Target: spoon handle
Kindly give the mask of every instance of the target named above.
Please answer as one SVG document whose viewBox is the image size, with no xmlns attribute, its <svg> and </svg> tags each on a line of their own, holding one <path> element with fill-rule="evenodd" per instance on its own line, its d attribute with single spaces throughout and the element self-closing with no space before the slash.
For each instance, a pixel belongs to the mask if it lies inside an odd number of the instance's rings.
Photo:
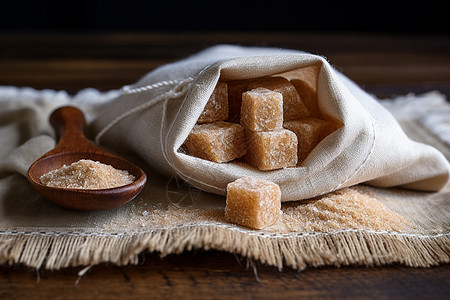
<svg viewBox="0 0 450 300">
<path fill-rule="evenodd" d="M 87 153 L 94 152 L 99 153 L 104 151 L 98 148 L 85 137 L 84 132 L 85 119 L 82 112 L 77 108 L 69 106 L 65 106 L 58 109 L 53 112 L 50 117 L 50 122 L 56 132 L 58 143 L 52 152 L 83 152 Z"/>
<path fill-rule="evenodd" d="M 69 106 L 65 106 L 58 109 L 54 111 L 51 115 L 49 120 L 51 124 L 55 130 L 57 135 L 57 139 L 59 140 L 63 137 L 65 133 L 75 134 L 76 135 L 80 134 L 84 135 L 83 133 L 85 122 L 83 114 L 80 110 L 74 107 Z"/>
</svg>

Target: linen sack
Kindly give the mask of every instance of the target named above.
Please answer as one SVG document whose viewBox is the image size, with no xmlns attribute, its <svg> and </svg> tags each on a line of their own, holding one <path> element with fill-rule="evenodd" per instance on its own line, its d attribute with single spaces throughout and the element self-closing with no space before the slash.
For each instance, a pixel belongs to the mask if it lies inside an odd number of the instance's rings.
<svg viewBox="0 0 450 300">
<path fill-rule="evenodd" d="M 163 175 L 179 177 L 191 185 L 207 192 L 225 195 L 227 184 L 243 176 L 253 176 L 277 183 L 281 187 L 283 201 L 301 200 L 360 183 L 381 187 L 399 186 L 424 191 L 438 191 L 449 181 L 449 163 L 439 151 L 432 147 L 409 139 L 391 114 L 379 104 L 375 98 L 364 91 L 348 78 L 333 68 L 327 60 L 320 56 L 293 50 L 225 45 L 219 45 L 204 50 L 186 59 L 162 66 L 149 73 L 136 83 L 123 88 L 121 95 L 109 103 L 100 114 L 90 125 L 90 132 L 98 143 L 118 151 L 131 151 L 137 154 Z M 301 166 L 268 171 L 261 171 L 242 162 L 216 163 L 189 155 L 180 149 L 203 110 L 218 81 L 258 78 L 271 75 L 280 75 L 290 79 L 303 76 L 309 77 L 310 83 L 316 88 L 319 108 L 322 113 L 340 122 L 342 126 L 322 140 L 305 159 Z"/>
</svg>

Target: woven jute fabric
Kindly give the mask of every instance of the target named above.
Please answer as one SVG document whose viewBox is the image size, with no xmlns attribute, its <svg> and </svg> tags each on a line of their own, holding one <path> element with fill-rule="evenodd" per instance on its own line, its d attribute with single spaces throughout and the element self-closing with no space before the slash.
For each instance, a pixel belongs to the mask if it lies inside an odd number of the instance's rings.
<svg viewBox="0 0 450 300">
<path fill-rule="evenodd" d="M 301 53 L 273 53 L 274 50 L 218 47 L 175 64 L 164 66 L 134 85 L 107 92 L 87 89 L 73 95 L 60 91 L 0 86 L 0 264 L 22 264 L 37 268 L 58 269 L 71 266 L 90 266 L 102 263 L 122 265 L 139 263 L 139 253 L 147 250 L 166 255 L 196 249 L 216 249 L 238 254 L 274 266 L 301 269 L 311 266 L 336 265 L 353 265 L 376 266 L 396 263 L 414 267 L 425 267 L 450 262 L 450 186 L 447 182 L 450 155 L 449 118 L 450 106 L 443 95 L 433 92 L 422 95 L 411 95 L 380 101 L 367 94 L 344 76 L 336 72 L 321 58 Z M 262 230 L 254 230 L 226 222 L 224 214 L 225 200 L 223 184 L 237 176 L 258 174 L 239 165 L 217 167 L 177 151 L 188 131 L 192 127 L 215 83 L 220 78 L 235 79 L 240 76 L 283 74 L 294 76 L 299 69 L 312 67 L 317 73 L 317 87 L 328 112 L 341 119 L 345 126 L 334 135 L 334 140 L 346 141 L 337 147 L 331 138 L 320 145 L 308 159 L 309 168 L 292 171 L 272 172 L 269 179 L 279 183 L 286 195 L 282 207 L 283 214 L 278 223 Z M 91 136 L 96 142 L 140 165 L 148 174 L 148 183 L 137 198 L 121 207 L 112 210 L 83 212 L 64 209 L 48 202 L 36 193 L 27 182 L 26 173 L 31 163 L 55 145 L 54 133 L 47 120 L 53 109 L 64 105 L 78 106 L 85 114 Z M 342 168 L 341 172 L 330 172 L 321 166 L 328 165 L 332 168 Z M 249 67 L 243 73 L 241 64 Z"/>
</svg>

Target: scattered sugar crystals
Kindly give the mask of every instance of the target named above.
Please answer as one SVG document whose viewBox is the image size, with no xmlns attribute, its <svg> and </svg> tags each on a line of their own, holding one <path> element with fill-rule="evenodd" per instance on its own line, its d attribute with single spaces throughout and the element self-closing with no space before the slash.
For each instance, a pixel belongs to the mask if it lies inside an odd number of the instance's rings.
<svg viewBox="0 0 450 300">
<path fill-rule="evenodd" d="M 164 228 L 168 228 L 190 224 L 209 222 L 216 222 L 225 221 L 224 216 L 223 209 L 219 207 L 217 208 L 204 209 L 193 207 L 164 203 L 151 203 L 142 199 L 135 199 L 138 201 L 133 201 L 123 208 L 125 211 L 118 218 L 105 222 L 102 226 L 104 231 L 113 232 L 121 231 L 134 232 L 145 231 L 153 229 Z"/>
<path fill-rule="evenodd" d="M 40 177 L 40 182 L 45 185 L 52 187 L 82 189 L 104 189 L 122 186 L 132 183 L 135 179 L 133 175 L 129 174 L 126 170 L 119 170 L 109 165 L 104 164 L 97 161 L 83 159 L 68 165 L 64 165 L 60 168 L 49 172 Z"/>
<path fill-rule="evenodd" d="M 304 232 L 331 232 L 348 229 L 408 232 L 418 227 L 412 220 L 390 209 L 385 204 L 387 200 L 371 194 L 371 188 L 366 187 L 363 189 L 356 187 L 347 188 L 305 201 L 285 202 L 281 203 L 281 211 L 276 221 L 267 223 L 262 230 L 271 233 L 284 234 Z M 225 212 L 226 203 L 218 198 L 211 199 L 207 197 L 199 203 L 182 203 L 182 204 L 163 202 L 154 203 L 140 198 L 123 207 L 124 211 L 117 218 L 111 219 L 103 224 L 103 230 L 108 232 L 127 231 L 145 231 L 162 228 L 172 228 L 178 226 L 191 226 L 213 224 L 224 224 L 228 226 L 233 226 L 226 217 Z M 241 227 L 251 229 L 253 227 Z"/>
<path fill-rule="evenodd" d="M 305 202 L 287 203 L 283 203 L 284 221 L 282 225 L 285 231 L 290 231 L 295 230 L 307 232 L 329 232 L 334 230 L 347 229 L 363 229 L 387 231 L 401 231 L 408 227 L 414 227 L 412 221 L 405 217 L 391 210 L 375 197 L 367 193 L 358 192 L 358 188 L 347 188 L 321 196 Z"/>
</svg>

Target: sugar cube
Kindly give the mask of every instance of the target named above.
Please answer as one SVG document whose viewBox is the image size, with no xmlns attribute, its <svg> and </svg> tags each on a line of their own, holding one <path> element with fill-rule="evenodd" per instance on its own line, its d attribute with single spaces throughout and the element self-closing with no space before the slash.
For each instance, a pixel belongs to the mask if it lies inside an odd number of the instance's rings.
<svg viewBox="0 0 450 300">
<path fill-rule="evenodd" d="M 241 125 L 222 121 L 195 125 L 191 131 L 186 141 L 186 147 L 189 153 L 194 156 L 215 162 L 227 162 L 245 155 L 247 150 L 246 147 L 244 130 Z"/>
<path fill-rule="evenodd" d="M 301 118 L 309 116 L 309 112 L 306 106 L 303 102 L 294 86 L 290 81 L 283 77 L 266 77 L 264 78 L 258 79 L 249 83 L 247 89 L 250 90 L 255 88 L 262 87 L 281 93 L 283 97 L 283 116 L 285 121 Z"/>
<path fill-rule="evenodd" d="M 229 113 L 228 122 L 236 123 L 240 123 L 240 118 L 242 98 L 242 93 L 246 91 L 248 83 L 248 81 L 244 80 L 235 80 L 227 82 L 228 88 L 228 101 Z"/>
<path fill-rule="evenodd" d="M 256 229 L 261 229 L 274 224 L 280 219 L 281 213 L 281 192 L 278 185 L 269 181 L 248 177 L 243 177 L 227 185 L 227 191 L 225 212 L 226 220 L 229 222 L 238 224 Z"/>
<path fill-rule="evenodd" d="M 224 82 L 218 82 L 214 90 L 204 108 L 197 122 L 199 124 L 210 122 L 219 121 L 224 121 L 228 119 L 228 95 L 227 84 Z"/>
<path fill-rule="evenodd" d="M 240 124 L 246 129 L 254 131 L 266 131 L 282 129 L 283 123 L 283 98 L 281 93 L 276 92 L 263 88 L 258 88 L 245 92 L 242 95 L 242 103 Z"/>
<path fill-rule="evenodd" d="M 296 166 L 297 162 L 297 150 L 298 146 L 297 137 L 294 132 L 284 129 L 274 131 L 267 131 L 255 132 L 248 130 L 245 131 L 247 146 L 247 154 L 245 158 L 248 164 L 256 167 L 261 170 L 271 170 L 289 167 Z"/>
<path fill-rule="evenodd" d="M 284 128 L 289 129 L 297 135 L 298 141 L 298 163 L 302 162 L 319 142 L 330 133 L 333 129 L 332 123 L 327 121 L 315 118 L 302 118 L 304 119 L 292 120 L 284 123 Z"/>
<path fill-rule="evenodd" d="M 305 81 L 297 79 L 295 79 L 291 80 L 291 82 L 296 89 L 307 108 L 310 113 L 310 117 L 316 116 L 314 117 L 316 117 L 320 115 L 320 113 L 318 105 L 317 92 Z"/>
</svg>

